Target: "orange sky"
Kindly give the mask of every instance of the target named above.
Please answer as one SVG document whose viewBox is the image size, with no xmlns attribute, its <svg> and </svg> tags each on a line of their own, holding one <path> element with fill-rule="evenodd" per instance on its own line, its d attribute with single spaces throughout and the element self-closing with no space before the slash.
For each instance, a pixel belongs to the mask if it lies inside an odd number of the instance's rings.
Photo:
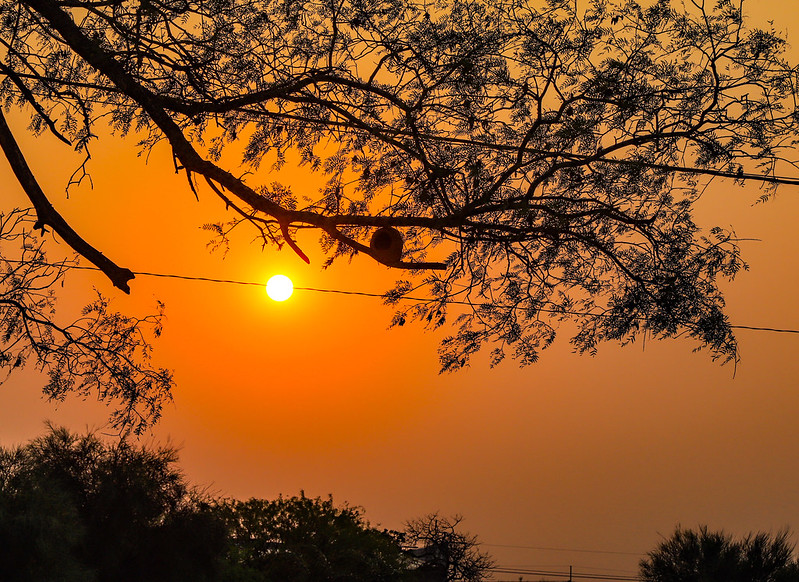
<svg viewBox="0 0 799 582">
<path fill-rule="evenodd" d="M 268 300 L 262 288 L 137 277 L 127 298 L 94 273 L 72 275 L 61 301 L 70 310 L 86 301 L 92 284 L 113 297 L 119 309 L 147 312 L 157 298 L 167 303 L 168 325 L 155 353 L 158 361 L 174 369 L 179 389 L 152 438 L 182 446 L 182 465 L 192 481 L 221 494 L 244 498 L 304 492 L 362 505 L 373 522 L 397 529 L 403 520 L 432 511 L 465 514 L 465 527 L 478 534 L 501 565 L 634 575 L 638 558 L 678 525 L 706 524 L 736 533 L 799 526 L 799 463 L 796 459 L 799 362 L 799 336 L 740 331 L 741 362 L 737 370 L 715 364 L 686 341 L 650 342 L 623 348 L 605 344 L 596 358 L 572 355 L 566 330 L 537 365 L 519 370 L 511 360 L 492 371 L 481 357 L 467 371 L 439 377 L 435 349 L 441 334 L 425 334 L 416 326 L 386 331 L 392 313 L 376 299 L 298 291 L 282 305 Z M 43 186 L 74 227 L 118 263 L 135 270 L 265 282 L 272 273 L 284 272 L 299 286 L 381 292 L 389 287 L 395 274 L 363 257 L 322 272 L 314 238 L 300 239 L 313 264 L 307 266 L 289 251 L 262 251 L 244 236 L 225 259 L 206 251 L 207 234 L 197 226 L 222 218 L 223 208 L 207 192 L 197 204 L 182 177 L 173 175 L 166 149 L 157 149 L 147 166 L 131 147 L 114 141 L 94 145 L 93 189 L 80 188 L 67 199 L 61 193 L 76 160 L 47 137 L 20 141 Z M 783 187 L 774 201 L 752 207 L 759 191 L 718 181 L 701 202 L 704 225 L 734 226 L 739 236 L 763 239 L 742 247 L 750 268 L 728 287 L 729 314 L 734 323 L 799 329 L 795 293 L 799 268 L 795 225 L 799 210 L 799 188 Z M 26 372 L 0 387 L 0 445 L 18 443 L 41 433 L 45 418 L 78 429 L 102 426 L 106 411 L 92 402 L 70 401 L 57 407 L 41 400 L 36 378 Z M 773 16 L 799 47 L 799 20 L 771 0 L 759 2 L 760 17 Z M 25 202 L 4 161 L 0 166 L 5 209 Z M 295 191 L 316 190 L 303 170 L 288 177 Z M 501 547 L 566 548 L 572 552 Z"/>
</svg>

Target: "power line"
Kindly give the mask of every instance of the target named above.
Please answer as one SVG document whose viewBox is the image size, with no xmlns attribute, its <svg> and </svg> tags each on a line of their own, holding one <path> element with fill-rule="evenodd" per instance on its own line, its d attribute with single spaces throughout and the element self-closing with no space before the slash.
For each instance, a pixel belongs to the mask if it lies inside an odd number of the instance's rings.
<svg viewBox="0 0 799 582">
<path fill-rule="evenodd" d="M 169 273 L 159 273 L 139 271 L 132 271 L 134 275 L 152 277 L 225 284 L 243 285 L 264 287 L 266 283 L 239 280 L 182 275 Z M 385 294 L 358 291 L 296 286 L 294 290 L 334 294 L 369 297 L 385 299 Z M 731 328 L 744 330 L 791 334 L 799 334 L 799 329 L 743 325 L 730 325 Z M 475 306 L 480 304 L 476 302 L 449 299 L 439 300 L 429 298 L 406 296 L 402 296 L 397 299 L 401 301 L 424 302 L 437 301 L 450 304 Z M 569 311 L 550 309 L 540 309 L 541 312 L 556 314 L 601 317 L 601 315 L 593 314 L 586 312 Z M 81 265 L 71 265 L 48 263 L 38 263 L 46 266 L 84 270 L 101 271 L 97 267 Z M 21 263 L 21 261 L 1 259 L 10 263 Z"/>
<path fill-rule="evenodd" d="M 739 329 L 757 331 L 764 331 L 778 333 L 799 334 L 799 329 L 781 328 L 776 328 L 756 326 L 736 325 L 731 325 L 730 327 L 735 329 Z"/>
<path fill-rule="evenodd" d="M 614 573 L 578 572 L 566 573 L 541 567 L 504 565 L 497 565 L 490 570 L 495 573 L 537 576 L 546 576 L 557 579 L 564 578 L 570 580 L 600 580 L 625 582 L 639 579 L 629 570 Z M 503 544 L 481 543 L 481 546 L 542 551 L 612 555 L 642 557 L 643 553 L 638 552 L 569 548 L 545 546 L 535 546 L 515 544 Z"/>
<path fill-rule="evenodd" d="M 639 580 L 638 576 L 584 573 L 574 572 L 568 573 L 560 571 L 506 567 L 498 566 L 489 569 L 490 572 L 501 574 L 509 574 L 535 576 L 546 576 L 570 580 L 598 580 L 610 582 L 634 582 Z"/>
<path fill-rule="evenodd" d="M 621 158 L 607 157 L 557 150 L 544 150 L 527 146 L 518 146 L 510 144 L 495 143 L 479 139 L 440 135 L 391 128 L 391 134 L 406 137 L 419 137 L 435 142 L 470 146 L 490 151 L 511 152 L 523 151 L 528 154 L 542 155 L 548 157 L 558 157 L 575 160 L 580 160 L 586 163 L 606 163 L 616 165 L 627 165 L 669 172 L 693 174 L 786 185 L 799 185 L 799 178 L 791 176 L 755 174 L 750 172 L 734 172 L 709 168 L 701 168 L 693 166 L 682 166 Z M 337 128 L 344 127 L 363 131 L 364 127 L 352 127 L 346 122 L 310 118 L 299 115 L 270 111 L 262 111 L 245 108 L 243 110 L 251 114 L 273 119 L 287 120 L 296 122 L 300 125 L 320 125 Z M 113 102 L 94 98 L 82 98 L 82 102 L 107 105 Z M 381 133 L 387 128 L 367 126 L 370 134 Z M 112 88 L 96 88 L 107 92 Z M 61 82 L 57 79 L 48 79 L 52 81 Z"/>
<path fill-rule="evenodd" d="M 248 282 L 242 281 L 165 274 L 141 272 L 133 272 L 137 275 L 202 281 L 209 282 L 264 286 L 263 283 Z M 385 299 L 385 294 L 345 290 L 305 287 L 294 287 L 295 290 L 334 294 L 371 297 Z M 763 326 L 729 325 L 734 329 L 792 334 L 799 334 L 799 329 L 765 327 Z M 434 299 L 409 296 L 403 296 L 398 299 L 402 301 L 424 302 L 435 301 Z M 541 309 L 540 311 L 551 313 L 561 313 L 569 315 L 593 315 L 586 312 L 573 312 L 548 309 Z M 455 300 L 444 300 L 445 304 L 474 305 L 474 302 Z M 81 268 L 91 269 L 89 266 Z"/>
<path fill-rule="evenodd" d="M 479 545 L 486 546 L 522 549 L 526 549 L 546 551 L 569 552 L 605 554 L 637 556 L 641 557 L 642 553 L 627 552 L 621 551 L 598 550 L 550 547 L 544 547 L 520 545 L 498 544 L 482 543 Z"/>
<path fill-rule="evenodd" d="M 475 147 L 489 151 L 514 152 L 522 151 L 531 154 L 580 160 L 589 163 L 603 163 L 641 167 L 670 172 L 713 176 L 743 180 L 750 180 L 776 184 L 799 185 L 799 178 L 790 176 L 753 174 L 749 172 L 735 172 L 714 169 L 656 163 L 640 160 L 600 157 L 593 155 L 557 150 L 544 150 L 527 146 L 518 146 L 510 144 L 494 143 L 479 139 L 437 135 L 421 132 L 417 134 L 407 130 L 392 129 L 392 134 L 408 137 L 420 137 L 434 142 L 455 144 Z M 299 122 L 300 125 L 305 124 L 341 127 L 349 127 L 348 123 L 323 120 L 276 112 L 247 110 L 250 112 L 269 118 L 286 119 Z M 383 128 L 369 127 L 375 132 L 380 132 Z"/>
</svg>

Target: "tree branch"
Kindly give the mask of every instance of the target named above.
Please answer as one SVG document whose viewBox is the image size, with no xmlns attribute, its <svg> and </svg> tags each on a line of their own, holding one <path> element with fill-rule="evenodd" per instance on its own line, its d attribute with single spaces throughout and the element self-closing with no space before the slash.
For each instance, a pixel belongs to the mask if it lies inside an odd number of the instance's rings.
<svg viewBox="0 0 799 582">
<path fill-rule="evenodd" d="M 41 188 L 29 167 L 8 125 L 1 109 L 0 111 L 0 145 L 13 171 L 24 191 L 36 210 L 37 216 L 35 227 L 44 230 L 47 225 L 55 232 L 73 249 L 103 272 L 112 282 L 115 286 L 126 293 L 130 293 L 129 281 L 135 277 L 130 269 L 120 267 L 104 255 L 79 235 L 54 208 Z"/>
</svg>

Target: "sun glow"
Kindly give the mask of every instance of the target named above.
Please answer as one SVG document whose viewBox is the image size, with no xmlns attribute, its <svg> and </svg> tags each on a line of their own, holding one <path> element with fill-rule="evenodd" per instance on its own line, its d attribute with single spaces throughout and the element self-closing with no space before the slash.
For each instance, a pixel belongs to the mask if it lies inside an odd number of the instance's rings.
<svg viewBox="0 0 799 582">
<path fill-rule="evenodd" d="M 272 300 L 280 302 L 284 301 L 291 297 L 294 289 L 292 281 L 286 275 L 275 275 L 269 279 L 266 285 L 266 291 L 268 295 Z"/>
</svg>

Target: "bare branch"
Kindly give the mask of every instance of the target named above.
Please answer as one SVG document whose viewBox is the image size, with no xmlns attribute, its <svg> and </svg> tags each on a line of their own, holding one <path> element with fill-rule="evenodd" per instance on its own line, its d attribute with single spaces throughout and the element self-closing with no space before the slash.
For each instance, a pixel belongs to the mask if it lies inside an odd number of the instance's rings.
<svg viewBox="0 0 799 582">
<path fill-rule="evenodd" d="M 29 167 L 7 123 L 2 110 L 0 110 L 0 145 L 17 179 L 37 212 L 36 228 L 43 230 L 48 226 L 62 238 L 73 249 L 101 270 L 112 282 L 116 287 L 127 293 L 131 292 L 127 282 L 134 278 L 133 272 L 128 269 L 120 267 L 87 242 L 75 231 L 69 225 L 55 209 L 44 194 Z"/>
</svg>

